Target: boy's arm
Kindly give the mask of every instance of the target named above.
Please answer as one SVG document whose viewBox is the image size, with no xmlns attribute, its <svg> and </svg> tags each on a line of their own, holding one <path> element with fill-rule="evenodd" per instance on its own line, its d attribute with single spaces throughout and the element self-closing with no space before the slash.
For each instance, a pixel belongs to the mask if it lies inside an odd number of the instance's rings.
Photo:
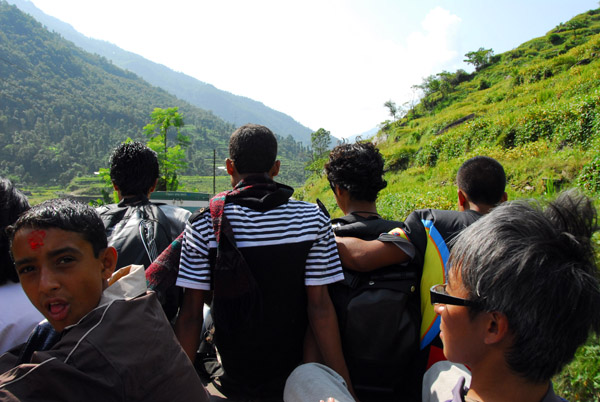
<svg viewBox="0 0 600 402">
<path fill-rule="evenodd" d="M 330 298 L 327 285 L 319 285 L 317 286 L 307 286 L 307 309 L 309 322 L 319 351 L 323 359 L 323 363 L 328 366 L 342 376 L 346 382 L 351 393 L 354 395 L 354 391 L 350 379 L 349 374 L 343 354 L 342 350 L 341 341 L 336 313 Z"/>
<path fill-rule="evenodd" d="M 203 322 L 204 290 L 186 288 L 184 293 L 182 305 L 177 319 L 174 328 L 175 333 L 183 349 L 193 363 L 199 346 Z"/>
<path fill-rule="evenodd" d="M 344 267 L 355 271 L 366 272 L 390 265 L 399 264 L 406 262 L 411 258 L 408 254 L 395 244 L 377 240 L 367 241 L 352 237 L 341 237 L 337 236 L 335 238 L 341 262 Z"/>
</svg>

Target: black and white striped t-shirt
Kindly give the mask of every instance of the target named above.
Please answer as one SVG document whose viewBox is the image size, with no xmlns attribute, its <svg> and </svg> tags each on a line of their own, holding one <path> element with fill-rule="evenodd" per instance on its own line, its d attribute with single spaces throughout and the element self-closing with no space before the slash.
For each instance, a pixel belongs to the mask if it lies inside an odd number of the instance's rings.
<svg viewBox="0 0 600 402">
<path fill-rule="evenodd" d="M 285 270 L 287 265 L 304 264 L 304 285 L 309 286 L 324 285 L 340 281 L 344 278 L 330 221 L 316 205 L 296 200 L 290 200 L 286 203 L 266 212 L 259 212 L 249 208 L 235 204 L 226 204 L 224 212 L 232 226 L 237 247 L 245 254 L 251 265 L 262 259 L 265 265 L 272 265 L 281 270 Z M 210 214 L 207 210 L 193 224 L 187 223 L 183 242 L 179 273 L 176 284 L 181 287 L 203 290 L 211 290 L 211 270 L 217 245 Z"/>
</svg>

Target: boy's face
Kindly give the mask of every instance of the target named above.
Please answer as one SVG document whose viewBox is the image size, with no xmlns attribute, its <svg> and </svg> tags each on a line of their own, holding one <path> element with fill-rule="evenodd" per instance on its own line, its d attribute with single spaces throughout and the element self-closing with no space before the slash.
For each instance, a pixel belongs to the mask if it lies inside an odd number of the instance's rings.
<svg viewBox="0 0 600 402">
<path fill-rule="evenodd" d="M 84 316 L 98 305 L 103 290 L 116 265 L 116 251 L 110 247 L 102 250 L 96 258 L 91 244 L 78 233 L 55 228 L 46 229 L 22 228 L 15 234 L 12 246 L 15 265 L 22 287 L 32 303 L 47 319 L 57 332 L 61 332 L 68 326 L 75 324 Z"/>
<path fill-rule="evenodd" d="M 440 329 L 440 337 L 443 343 L 443 352 L 447 359 L 451 361 L 468 365 L 474 365 L 481 357 L 485 352 L 484 342 L 486 326 L 485 318 L 481 313 L 472 319 L 469 313 L 469 308 L 465 306 L 450 305 L 442 304 L 436 304 L 434 309 L 441 318 Z M 461 276 L 456 274 L 458 270 L 451 270 L 448 279 L 446 290 L 449 295 L 464 299 L 468 298 L 468 293 L 463 286 Z"/>
</svg>

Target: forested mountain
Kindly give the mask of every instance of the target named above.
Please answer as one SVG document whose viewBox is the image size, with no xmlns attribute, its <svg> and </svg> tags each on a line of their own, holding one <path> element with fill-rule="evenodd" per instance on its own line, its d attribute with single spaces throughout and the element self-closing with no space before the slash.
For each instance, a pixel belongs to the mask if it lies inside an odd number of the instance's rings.
<svg viewBox="0 0 600 402">
<path fill-rule="evenodd" d="M 74 176 L 91 174 L 101 167 L 107 167 L 109 152 L 127 137 L 146 141 L 142 129 L 149 121 L 150 113 L 157 107 L 164 108 L 177 106 L 184 117 L 185 133 L 191 138 L 191 145 L 187 150 L 189 165 L 187 174 L 212 175 L 213 163 L 213 149 L 217 150 L 217 159 L 220 163 L 227 155 L 228 137 L 235 127 L 212 114 L 181 100 L 161 89 L 151 85 L 131 72 L 119 68 L 103 57 L 85 52 L 56 33 L 51 33 L 33 18 L 2 0 L 0 4 L 0 175 L 10 177 L 19 182 L 43 184 L 66 183 Z M 302 182 L 304 175 L 303 166 L 307 156 L 306 148 L 289 137 L 280 140 L 280 151 L 286 171 L 282 173 L 283 178 L 293 177 Z"/>
<path fill-rule="evenodd" d="M 290 135 L 297 141 L 301 141 L 306 145 L 310 145 L 310 137 L 312 130 L 295 121 L 292 117 L 272 109 L 257 101 L 221 90 L 182 73 L 176 72 L 162 65 L 150 61 L 140 56 L 122 49 L 108 42 L 89 38 L 74 30 L 72 26 L 45 14 L 32 3 L 26 0 L 7 0 L 23 11 L 31 15 L 43 24 L 51 31 L 55 31 L 85 50 L 103 56 L 111 61 L 116 65 L 135 73 L 150 83 L 171 93 L 195 106 L 211 111 L 220 118 L 237 126 L 250 122 L 265 125 L 272 129 L 275 133 L 283 137 Z"/>
</svg>

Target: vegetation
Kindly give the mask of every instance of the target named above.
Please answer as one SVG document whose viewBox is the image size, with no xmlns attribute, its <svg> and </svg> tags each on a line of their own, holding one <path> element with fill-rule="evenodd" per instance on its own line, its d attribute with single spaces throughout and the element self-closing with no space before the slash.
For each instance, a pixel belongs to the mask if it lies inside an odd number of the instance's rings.
<svg viewBox="0 0 600 402">
<path fill-rule="evenodd" d="M 151 122 L 144 127 L 144 132 L 149 138 L 148 146 L 157 153 L 160 169 L 160 175 L 157 187 L 157 191 L 176 191 L 178 187 L 177 172 L 184 170 L 188 166 L 185 157 L 184 148 L 189 147 L 189 139 L 186 135 L 182 134 L 180 129 L 184 126 L 183 116 L 178 111 L 177 107 L 164 109 L 155 108 L 151 115 Z M 176 137 L 174 141 L 176 145 L 168 146 L 168 132 L 172 126 L 176 131 Z"/>
<path fill-rule="evenodd" d="M 0 0 L 0 98 L 0 176 L 8 177 L 20 185 L 66 186 L 74 177 L 90 176 L 108 163 L 108 157 L 115 146 L 128 138 L 145 142 L 144 128 L 153 109 L 177 107 L 179 113 L 185 116 L 185 125 L 180 133 L 190 138 L 190 145 L 183 150 L 188 165 L 180 174 L 212 175 L 214 154 L 219 161 L 226 159 L 228 139 L 235 127 L 214 116 L 211 112 L 197 108 L 147 83 L 134 74 L 117 67 L 104 58 L 84 52 L 56 34 L 48 31 L 31 17 Z M 287 172 L 298 184 L 304 181 L 304 164 L 310 158 L 307 147 L 297 143 L 289 136 L 280 138 L 280 153 L 285 155 L 284 165 L 293 170 Z"/>
<path fill-rule="evenodd" d="M 212 111 L 218 117 L 236 126 L 240 126 L 249 122 L 254 122 L 268 126 L 273 132 L 282 136 L 292 135 L 295 140 L 308 146 L 310 142 L 310 136 L 311 130 L 297 122 L 290 116 L 272 109 L 257 101 L 245 97 L 232 94 L 179 72 L 174 71 L 163 65 L 152 62 L 140 56 L 124 50 L 111 43 L 87 37 L 74 30 L 72 26 L 45 14 L 34 6 L 29 0 L 11 0 L 19 9 L 33 16 L 51 31 L 56 32 L 79 47 L 90 53 L 94 53 L 104 57 L 119 67 L 130 71 L 136 74 L 152 85 L 156 86 L 199 108 Z"/>
<path fill-rule="evenodd" d="M 534 39 L 506 53 L 494 55 L 491 49 L 480 49 L 465 56 L 476 68 L 473 74 L 460 70 L 453 73 L 445 71 L 425 78 L 416 88 L 422 91 L 422 100 L 397 121 L 385 121 L 375 139 L 386 161 L 388 187 L 380 193 L 377 203 L 379 213 L 388 219 L 404 220 L 413 209 L 424 208 L 456 209 L 455 177 L 459 166 L 468 158 L 477 155 L 486 155 L 496 158 L 504 165 L 508 178 L 509 199 L 549 197 L 564 188 L 577 187 L 593 196 L 600 196 L 600 10 L 592 10 L 552 29 L 545 37 Z M 600 346 L 595 336 L 580 349 L 575 360 L 554 380 L 558 393 L 573 401 L 600 401 Z M 322 200 L 334 217 L 342 215 L 324 177 L 312 174 L 298 195 L 308 201 Z"/>
<path fill-rule="evenodd" d="M 322 172 L 324 164 L 326 161 L 329 150 L 331 146 L 331 138 L 330 131 L 321 128 L 311 134 L 311 146 L 312 150 L 311 159 L 306 166 L 306 171 L 318 174 Z"/>
<path fill-rule="evenodd" d="M 375 139 L 386 160 L 388 187 L 381 192 L 378 202 L 380 213 L 391 219 L 404 219 L 415 207 L 454 208 L 456 195 L 454 180 L 457 169 L 465 159 L 478 154 L 492 155 L 503 163 L 509 176 L 509 198 L 540 197 L 570 186 L 578 186 L 594 195 L 600 188 L 600 159 L 598 152 L 600 141 L 600 35 L 600 10 L 593 10 L 556 27 L 544 37 L 534 39 L 508 52 L 490 57 L 487 65 L 470 74 L 462 70 L 451 73 L 446 71 L 426 78 L 417 87 L 423 94 L 421 101 L 415 105 L 400 119 L 383 123 Z M 300 193 L 303 198 L 310 201 L 320 198 L 335 215 L 340 214 L 325 179 L 313 174 Z M 560 35 L 560 41 L 551 35 Z"/>
<path fill-rule="evenodd" d="M 391 101 L 387 106 L 394 121 L 385 121 L 375 139 L 386 161 L 388 187 L 380 193 L 377 205 L 381 216 L 402 221 L 413 209 L 426 208 L 454 209 L 456 202 L 455 176 L 459 166 L 469 157 L 482 154 L 494 157 L 504 165 L 507 173 L 509 199 L 550 197 L 563 188 L 578 187 L 592 196 L 600 195 L 600 10 L 591 10 L 510 51 L 495 56 L 492 50 L 483 48 L 465 55 L 476 71 L 443 72 L 425 78 L 416 88 L 422 92 L 421 102 L 400 109 Z M 117 68 L 102 58 L 85 53 L 45 30 L 37 23 L 0 0 L 0 89 L 2 100 L 0 111 L 0 174 L 31 185 L 26 189 L 32 202 L 66 193 L 94 197 L 110 190 L 92 173 L 107 164 L 110 149 L 126 138 L 144 139 L 142 128 L 153 108 L 178 107 L 187 122 L 182 130 L 190 139 L 190 146 L 184 149 L 188 167 L 178 178 L 181 190 L 213 193 L 230 187 L 229 178 L 218 169 L 227 155 L 227 140 L 234 127 L 213 116 L 148 85 L 132 74 Z M 297 187 L 304 183 L 294 196 L 309 201 L 322 200 L 334 217 L 341 215 L 326 180 L 321 174 L 330 139 L 321 147 L 329 132 L 320 128 L 310 151 L 291 136 L 279 137 L 279 158 L 282 162 L 280 180 Z M 594 337 L 578 352 L 577 357 L 554 381 L 559 393 L 571 400 L 600 400 L 599 351 L 598 339 Z M 311 176 L 305 181 L 305 163 L 310 159 Z"/>
</svg>

